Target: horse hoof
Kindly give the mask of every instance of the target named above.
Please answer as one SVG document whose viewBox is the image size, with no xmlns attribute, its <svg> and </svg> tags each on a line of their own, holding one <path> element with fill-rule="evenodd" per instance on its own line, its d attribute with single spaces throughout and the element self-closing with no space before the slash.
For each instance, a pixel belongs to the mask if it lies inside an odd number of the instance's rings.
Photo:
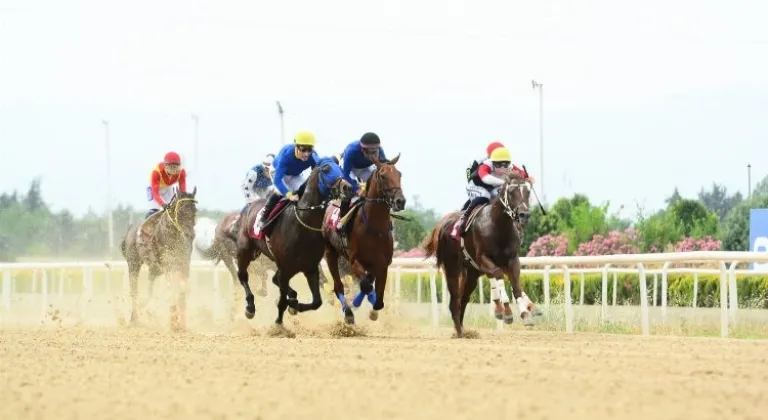
<svg viewBox="0 0 768 420">
<path fill-rule="evenodd" d="M 288 313 L 291 315 L 296 315 L 298 312 L 295 308 L 291 307 L 288 308 Z"/>
<path fill-rule="evenodd" d="M 533 318 L 530 315 L 523 317 L 523 325 L 527 327 L 530 327 L 535 325 Z"/>
<path fill-rule="evenodd" d="M 372 321 L 376 321 L 378 318 L 378 311 L 374 310 L 371 310 L 369 314 L 369 319 Z"/>
<path fill-rule="evenodd" d="M 354 316 L 346 316 L 345 315 L 344 320 L 347 325 L 354 325 L 355 323 L 355 321 Z"/>
<path fill-rule="evenodd" d="M 534 307 L 531 312 L 532 315 L 535 316 L 539 316 L 543 315 L 543 311 L 539 308 L 538 307 Z"/>
<path fill-rule="evenodd" d="M 495 312 L 494 315 L 497 320 L 502 320 L 503 318 L 503 313 L 501 312 Z"/>
<path fill-rule="evenodd" d="M 510 316 L 504 316 L 503 321 L 504 319 L 504 323 L 510 325 L 508 324 L 513 324 L 514 320 L 513 316 L 509 315 Z"/>
<path fill-rule="evenodd" d="M 248 319 L 253 319 L 254 315 L 255 315 L 255 311 L 253 312 L 249 312 L 247 309 L 245 312 L 245 317 Z"/>
</svg>

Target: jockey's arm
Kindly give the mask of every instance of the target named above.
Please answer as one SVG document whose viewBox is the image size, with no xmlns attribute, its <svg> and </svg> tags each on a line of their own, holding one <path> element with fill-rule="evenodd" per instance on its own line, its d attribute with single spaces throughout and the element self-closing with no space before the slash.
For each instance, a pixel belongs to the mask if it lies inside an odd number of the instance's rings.
<svg viewBox="0 0 768 420">
<path fill-rule="evenodd" d="M 247 191 L 253 191 L 254 185 L 259 175 L 255 172 L 253 168 L 249 169 L 243 182 L 243 188 Z"/>
<path fill-rule="evenodd" d="M 288 197 L 290 192 L 288 188 L 285 184 L 283 180 L 285 173 L 285 167 L 282 165 L 278 165 L 280 166 L 275 167 L 275 173 L 273 183 L 278 193 L 284 197 Z"/>
<path fill-rule="evenodd" d="M 184 193 L 188 192 L 187 191 L 186 184 L 186 171 L 183 167 L 180 172 L 178 181 L 179 185 L 179 190 Z"/>
<path fill-rule="evenodd" d="M 511 171 L 520 175 L 526 180 L 529 180 L 532 184 L 534 180 L 534 178 L 533 177 L 526 173 L 526 171 L 519 167 L 513 164 L 511 168 Z"/>
<path fill-rule="evenodd" d="M 351 184 L 353 194 L 357 193 L 360 187 L 356 179 L 351 176 L 352 164 L 351 153 L 344 153 L 343 160 L 342 171 L 344 179 Z"/>
<path fill-rule="evenodd" d="M 488 185 L 495 186 L 499 186 L 504 184 L 504 180 L 493 175 L 490 168 L 486 165 L 481 165 L 478 169 L 478 174 L 482 182 Z"/>
<path fill-rule="evenodd" d="M 160 187 L 160 180 L 161 174 L 157 171 L 153 171 L 151 177 L 151 185 L 150 187 L 152 196 L 154 201 L 161 206 L 167 205 L 161 196 L 159 191 Z"/>
</svg>

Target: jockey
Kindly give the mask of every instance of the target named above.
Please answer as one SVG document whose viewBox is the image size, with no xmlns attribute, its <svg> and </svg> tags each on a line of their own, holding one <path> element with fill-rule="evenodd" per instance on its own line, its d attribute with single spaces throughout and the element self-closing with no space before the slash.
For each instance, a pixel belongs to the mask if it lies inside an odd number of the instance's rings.
<svg viewBox="0 0 768 420">
<path fill-rule="evenodd" d="M 496 189 L 505 183 L 503 177 L 511 171 L 522 175 L 528 181 L 532 183 L 535 181 L 533 177 L 529 177 L 524 171 L 511 163 L 511 155 L 508 149 L 501 147 L 497 147 L 491 152 L 490 157 L 481 163 L 476 170 L 470 174 L 468 183 L 466 189 L 470 200 L 470 204 L 462 214 L 451 235 L 456 238 L 464 234 L 464 225 L 469 214 L 478 206 L 489 202 L 492 196 L 497 194 Z"/>
<path fill-rule="evenodd" d="M 269 152 L 261 162 L 249 169 L 243 182 L 242 186 L 246 201 L 246 204 L 242 211 L 244 211 L 248 204 L 262 198 L 266 198 L 270 188 L 273 184 L 272 179 L 272 173 L 273 169 L 272 165 L 275 155 Z"/>
<path fill-rule="evenodd" d="M 469 181 L 472 173 L 478 169 L 480 164 L 481 164 L 486 160 L 490 158 L 492 152 L 496 149 L 505 146 L 500 142 L 491 142 L 486 149 L 487 155 L 479 159 L 473 160 L 471 167 L 467 169 L 467 181 Z M 470 204 L 471 200 L 469 199 L 463 204 L 462 210 L 466 210 Z"/>
<path fill-rule="evenodd" d="M 352 174 L 362 182 L 366 184 L 376 167 L 372 160 L 376 159 L 383 162 L 387 160 L 378 135 L 372 132 L 367 132 L 359 139 L 348 144 L 342 154 L 343 160 L 342 168 L 344 179 L 348 181 L 352 186 L 353 196 L 358 193 L 360 186 Z M 350 201 L 345 200 L 340 203 L 339 220 L 337 223 L 337 228 L 341 226 L 341 218 L 349 211 Z"/>
<path fill-rule="evenodd" d="M 261 229 L 266 222 L 269 214 L 282 197 L 297 202 L 304 190 L 305 182 L 302 172 L 309 168 L 314 168 L 319 158 L 314 148 L 316 142 L 314 134 L 308 131 L 303 131 L 296 134 L 293 144 L 284 145 L 275 158 L 273 163 L 274 167 L 274 175 L 273 180 L 276 191 L 268 198 L 257 224 L 255 232 L 258 237 L 262 237 Z"/>
<path fill-rule="evenodd" d="M 179 190 L 186 193 L 186 171 L 181 165 L 181 160 L 178 153 L 171 151 L 165 155 L 163 162 L 157 164 L 153 169 L 150 175 L 150 186 L 146 188 L 148 201 L 152 202 L 149 212 L 145 215 L 145 219 L 157 211 L 164 210 L 169 202 L 174 198 L 175 193 L 173 186 L 178 183 Z"/>
</svg>

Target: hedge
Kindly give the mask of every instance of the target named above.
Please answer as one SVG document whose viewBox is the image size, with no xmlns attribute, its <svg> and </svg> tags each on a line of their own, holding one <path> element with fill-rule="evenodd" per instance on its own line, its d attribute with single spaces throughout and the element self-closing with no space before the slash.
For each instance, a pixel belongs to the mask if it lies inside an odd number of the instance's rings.
<svg viewBox="0 0 768 420">
<path fill-rule="evenodd" d="M 768 308 L 768 275 L 756 276 L 741 276 L 737 278 L 739 307 L 760 308 Z M 693 274 L 668 274 L 668 306 L 690 306 L 693 295 Z M 64 276 L 63 294 L 80 293 L 82 289 L 82 270 L 78 269 L 47 270 L 49 294 L 59 293 L 58 283 L 52 279 L 58 279 L 60 274 Z M 698 275 L 697 307 L 719 307 L 720 275 Z M 639 305 L 639 283 L 637 275 L 627 274 L 617 274 L 617 304 Z M 586 274 L 584 278 L 584 303 L 589 305 L 600 304 L 602 276 L 598 274 Z M 543 279 L 541 275 L 531 275 L 523 274 L 521 285 L 533 302 L 543 302 Z M 401 300 L 415 302 L 417 297 L 417 274 L 404 272 L 401 275 Z M 12 270 L 12 276 L 15 280 L 15 291 L 19 293 L 30 293 L 33 289 L 33 270 Z M 105 294 L 108 289 L 107 280 L 108 269 L 93 269 L 94 294 Z M 563 274 L 550 274 L 550 297 L 554 300 L 563 294 Z M 122 290 L 123 284 L 123 269 L 112 269 L 110 289 L 115 292 Z M 572 302 L 579 302 L 581 274 L 571 274 L 572 285 L 571 292 Z M 422 302 L 430 301 L 429 274 L 422 274 L 421 289 Z M 213 273 L 207 269 L 195 273 L 200 285 L 212 284 Z M 438 301 L 442 302 L 442 275 L 438 272 L 436 277 Z M 646 279 L 650 303 L 654 276 L 647 274 Z M 608 297 L 611 302 L 613 291 L 613 275 L 608 280 Z M 489 299 L 490 293 L 488 281 L 483 281 L 485 301 Z M 231 281 L 229 274 L 222 270 L 219 277 L 221 282 Z M 252 289 L 258 289 L 261 280 L 251 278 Z M 394 273 L 390 271 L 388 288 L 394 287 Z M 475 290 L 471 298 L 471 302 L 479 302 L 479 291 Z M 41 274 L 38 273 L 36 287 L 39 292 Z M 511 288 L 509 282 L 505 282 L 508 292 L 511 297 Z M 146 267 L 142 272 L 142 279 L 146 279 Z M 140 294 L 146 290 L 140 285 Z M 660 304 L 660 293 L 656 304 Z"/>
</svg>

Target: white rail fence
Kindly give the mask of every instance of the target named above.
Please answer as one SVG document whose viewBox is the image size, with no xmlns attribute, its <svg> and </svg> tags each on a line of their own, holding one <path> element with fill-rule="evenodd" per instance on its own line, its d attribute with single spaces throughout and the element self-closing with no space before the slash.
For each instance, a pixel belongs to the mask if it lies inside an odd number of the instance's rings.
<svg viewBox="0 0 768 420">
<path fill-rule="evenodd" d="M 735 269 L 739 263 L 758 262 L 768 262 L 768 253 L 747 252 L 697 251 L 699 252 L 592 256 L 544 257 L 522 258 L 523 274 L 541 274 L 543 279 L 543 305 L 546 310 L 550 308 L 550 274 L 562 274 L 564 278 L 564 297 L 572 296 L 571 274 L 581 274 L 579 304 L 584 302 L 584 274 L 602 273 L 601 296 L 601 319 L 608 319 L 608 288 L 609 274 L 613 274 L 613 290 L 612 303 L 616 306 L 617 273 L 638 274 L 640 297 L 640 318 L 642 335 L 648 335 L 650 330 L 648 293 L 645 276 L 654 275 L 652 300 L 655 307 L 659 291 L 662 322 L 667 322 L 667 275 L 675 273 L 692 273 L 694 277 L 692 306 L 696 307 L 698 274 L 720 274 L 720 320 L 722 337 L 728 337 L 730 324 L 736 324 L 738 311 L 737 286 L 736 277 L 742 275 L 766 274 L 760 271 Z M 15 270 L 34 270 L 34 277 L 41 271 L 41 308 L 44 315 L 48 309 L 49 283 L 47 271 L 51 270 L 82 269 L 82 288 L 81 311 L 84 315 L 94 289 L 93 271 L 97 269 L 116 268 L 123 270 L 123 288 L 128 291 L 127 267 L 124 261 L 93 262 L 74 262 L 0 263 L 2 282 L 0 289 L 0 303 L 6 312 L 10 312 Z M 447 303 L 439 305 L 437 295 L 437 271 L 434 266 L 434 259 L 425 260 L 421 258 L 395 258 L 390 269 L 394 274 L 394 284 L 390 284 L 388 293 L 398 301 L 400 294 L 402 273 L 413 273 L 417 275 L 417 302 L 422 303 L 421 288 L 422 275 L 428 276 L 431 308 L 431 318 L 434 326 L 438 326 L 440 307 L 447 313 Z M 221 291 L 220 276 L 224 275 L 227 282 L 231 283 L 228 273 L 220 263 L 215 269 L 210 261 L 192 260 L 193 272 L 203 270 L 213 270 L 213 288 L 215 292 Z M 565 298 L 565 331 L 572 334 L 574 327 L 573 303 L 571 299 Z M 695 263 L 715 264 L 718 269 L 692 268 L 669 268 L 674 263 Z M 662 269 L 645 269 L 646 264 L 663 264 Z M 445 282 L 441 282 L 443 297 L 448 295 Z M 483 288 L 480 282 L 480 302 L 484 304 Z M 63 278 L 59 275 L 59 294 L 63 289 Z M 585 265 L 597 266 L 592 268 L 574 267 Z M 661 280 L 660 289 L 657 282 L 660 276 Z M 500 320 L 497 326 L 503 326 Z"/>
</svg>

